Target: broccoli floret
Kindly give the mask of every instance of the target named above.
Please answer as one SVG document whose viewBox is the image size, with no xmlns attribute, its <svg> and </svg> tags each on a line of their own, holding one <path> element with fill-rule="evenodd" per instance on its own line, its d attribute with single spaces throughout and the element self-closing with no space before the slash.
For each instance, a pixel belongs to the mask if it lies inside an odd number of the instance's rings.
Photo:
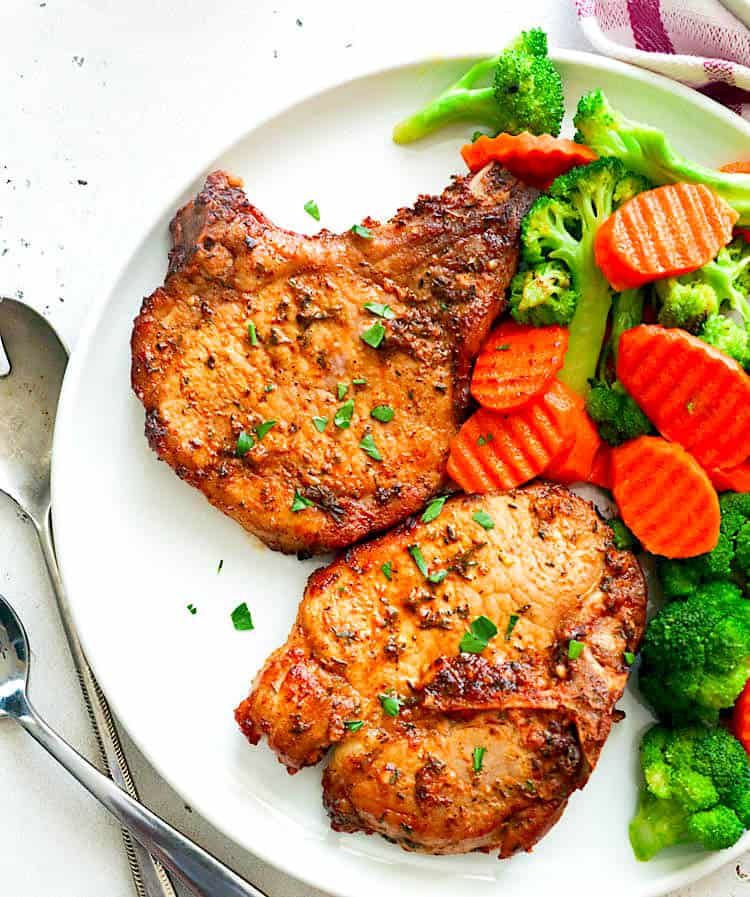
<svg viewBox="0 0 750 897">
<path fill-rule="evenodd" d="M 750 347 L 747 329 L 731 319 L 721 314 L 711 314 L 707 319 L 698 334 L 701 339 L 723 352 L 746 368 L 750 367 Z"/>
<path fill-rule="evenodd" d="M 610 386 L 606 381 L 594 380 L 586 400 L 586 409 L 588 414 L 597 425 L 601 438 L 610 444 L 616 446 L 626 441 L 653 432 L 652 425 L 646 416 L 618 380 Z"/>
<path fill-rule="evenodd" d="M 750 676 L 750 605 L 737 586 L 726 581 L 719 580 L 698 586 L 681 600 L 667 604 L 649 622 L 641 651 L 642 663 L 639 681 L 640 690 L 660 719 L 671 724 L 699 721 L 715 724 L 721 710 L 732 706 Z"/>
<path fill-rule="evenodd" d="M 641 743 L 640 758 L 644 779 L 637 812 L 629 827 L 630 840 L 636 859 L 648 861 L 662 850 L 675 844 L 694 842 L 709 850 L 719 850 L 732 846 L 741 836 L 748 822 L 747 806 L 750 795 L 750 763 L 744 749 L 737 739 L 722 728 L 683 728 L 671 731 L 658 724 L 646 732 Z"/>
<path fill-rule="evenodd" d="M 621 204 L 648 186 L 645 181 L 630 174 L 616 159 L 600 159 L 588 165 L 576 167 L 553 181 L 548 193 L 538 197 L 523 220 L 521 228 L 521 270 L 511 294 L 512 313 L 518 322 L 569 324 L 569 346 L 560 379 L 583 395 L 595 373 L 612 300 L 612 290 L 594 260 L 593 242 L 597 227 Z"/>
<path fill-rule="evenodd" d="M 719 309 L 719 303 L 715 291 L 707 284 L 699 280 L 678 278 L 673 277 L 655 281 L 654 290 L 659 307 L 658 320 L 663 326 L 681 328 L 696 334 L 705 323 L 708 317 L 717 313 Z"/>
<path fill-rule="evenodd" d="M 738 212 L 740 225 L 750 224 L 750 174 L 725 173 L 691 162 L 680 155 L 658 128 L 629 120 L 613 108 L 601 90 L 595 89 L 581 98 L 574 121 L 577 128 L 576 140 L 588 145 L 600 155 L 617 158 L 631 170 L 658 185 L 680 182 L 702 183 L 712 188 Z"/>
<path fill-rule="evenodd" d="M 620 518 L 611 518 L 606 521 L 613 532 L 613 543 L 617 549 L 622 550 L 636 551 L 640 550 L 640 544 L 633 534 Z"/>
<path fill-rule="evenodd" d="M 547 37 L 544 31 L 537 28 L 524 32 L 499 55 L 476 63 L 461 78 L 433 100 L 394 127 L 393 138 L 396 143 L 406 144 L 417 140 L 448 124 L 458 121 L 470 121 L 487 126 L 495 133 L 504 132 L 516 134 L 526 130 L 536 134 L 547 133 L 558 136 L 564 112 L 564 104 L 561 77 L 548 57 Z"/>
</svg>

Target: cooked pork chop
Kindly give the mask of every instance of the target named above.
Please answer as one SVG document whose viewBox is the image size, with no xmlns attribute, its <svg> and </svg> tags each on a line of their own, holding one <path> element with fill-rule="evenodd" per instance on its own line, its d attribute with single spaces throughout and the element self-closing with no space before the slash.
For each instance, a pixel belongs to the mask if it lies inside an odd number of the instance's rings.
<svg viewBox="0 0 750 897">
<path fill-rule="evenodd" d="M 215 505 L 275 549 L 313 553 L 348 545 L 413 513 L 443 484 L 449 444 L 466 413 L 471 362 L 495 317 L 504 308 L 504 292 L 516 268 L 519 222 L 536 194 L 493 163 L 478 175 L 456 178 L 440 197 L 424 196 L 384 225 L 366 219 L 366 230 L 338 235 L 325 231 L 311 237 L 279 229 L 249 203 L 237 180 L 220 171 L 210 175 L 200 195 L 178 212 L 171 226 L 174 243 L 165 285 L 145 299 L 132 335 L 132 386 L 146 408 L 146 435 L 155 452 Z"/>
<path fill-rule="evenodd" d="M 311 576 L 290 637 L 268 660 L 235 716 L 253 745 L 263 736 L 290 772 L 318 762 L 333 747 L 323 779 L 324 801 L 336 831 L 378 832 L 407 849 L 438 854 L 498 850 L 501 858 L 532 847 L 559 818 L 573 790 L 584 787 L 609 733 L 629 673 L 623 652 L 637 650 L 644 629 L 647 593 L 643 575 L 633 554 L 614 549 L 611 531 L 589 503 L 560 486 L 540 483 L 510 493 L 450 498 L 432 523 L 411 519 L 387 535 L 355 548 Z M 462 653 L 458 646 L 473 622 L 483 615 L 496 624 L 498 632 L 482 651 L 482 640 L 472 646 L 481 653 Z"/>
</svg>

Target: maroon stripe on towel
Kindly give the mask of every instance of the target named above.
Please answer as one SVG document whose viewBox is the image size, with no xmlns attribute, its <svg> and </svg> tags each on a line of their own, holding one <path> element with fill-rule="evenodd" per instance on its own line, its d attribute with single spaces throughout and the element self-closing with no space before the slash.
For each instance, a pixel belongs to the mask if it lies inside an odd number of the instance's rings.
<svg viewBox="0 0 750 897">
<path fill-rule="evenodd" d="M 661 20 L 659 0 L 627 0 L 627 7 L 636 48 L 643 51 L 673 54 L 674 48 Z"/>
</svg>

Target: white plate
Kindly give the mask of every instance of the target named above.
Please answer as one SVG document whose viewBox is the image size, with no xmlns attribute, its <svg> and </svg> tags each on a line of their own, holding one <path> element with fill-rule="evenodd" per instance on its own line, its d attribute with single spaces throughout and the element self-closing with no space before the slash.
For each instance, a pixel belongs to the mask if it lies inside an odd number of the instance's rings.
<svg viewBox="0 0 750 897">
<path fill-rule="evenodd" d="M 432 857 L 409 854 L 377 837 L 334 835 L 321 806 L 319 769 L 307 769 L 291 779 L 266 746 L 249 747 L 231 717 L 266 655 L 287 637 L 306 578 L 318 561 L 301 562 L 269 551 L 216 510 L 150 452 L 143 435 L 143 410 L 129 389 L 129 336 L 141 299 L 163 281 L 168 245 L 167 223 L 178 206 L 196 192 L 209 169 L 221 166 L 244 178 L 250 199 L 282 226 L 308 231 L 315 225 L 302 209 L 305 200 L 317 199 L 324 226 L 344 230 L 367 213 L 385 218 L 423 191 L 439 191 L 462 166 L 458 151 L 472 127 L 457 128 L 405 149 L 390 143 L 390 127 L 467 66 L 463 59 L 385 70 L 341 85 L 287 109 L 239 139 L 164 208 L 163 216 L 148 229 L 106 300 L 92 316 L 67 371 L 55 440 L 53 489 L 58 550 L 75 617 L 89 659 L 116 712 L 147 757 L 188 802 L 232 838 L 258 856 L 317 887 L 347 897 L 378 897 L 392 893 L 453 897 L 470 889 L 474 896 L 537 897 L 559 887 L 586 896 L 605 888 L 610 897 L 650 897 L 702 876 L 750 846 L 747 838 L 732 851 L 710 855 L 688 849 L 673 850 L 647 865 L 634 862 L 627 839 L 627 826 L 637 796 L 637 741 L 649 715 L 630 694 L 621 703 L 628 720 L 616 726 L 587 788 L 573 796 L 563 819 L 531 854 L 500 862 L 490 856 Z M 627 113 L 663 127 L 690 156 L 711 164 L 749 156 L 750 130 L 738 117 L 696 94 L 652 74 L 583 53 L 557 53 L 571 110 L 582 92 L 599 85 Z M 235 632 L 229 611 L 246 599 L 257 627 L 253 632 Z M 190 601 L 198 608 L 194 617 L 185 608 Z"/>
</svg>

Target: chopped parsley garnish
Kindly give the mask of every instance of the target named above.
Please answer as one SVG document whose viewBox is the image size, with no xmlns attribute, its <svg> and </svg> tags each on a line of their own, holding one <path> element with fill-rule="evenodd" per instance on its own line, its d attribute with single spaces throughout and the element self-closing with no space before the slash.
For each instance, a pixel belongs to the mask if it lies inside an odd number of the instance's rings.
<svg viewBox="0 0 750 897">
<path fill-rule="evenodd" d="M 252 321 L 247 324 L 248 334 L 251 346 L 257 346 L 259 343 L 257 332 L 255 324 Z"/>
<path fill-rule="evenodd" d="M 237 439 L 236 448 L 236 453 L 238 457 L 242 457 L 254 447 L 254 440 L 252 436 L 245 431 L 242 431 Z"/>
<path fill-rule="evenodd" d="M 239 631 L 246 631 L 254 629 L 252 617 L 246 602 L 243 602 L 231 612 L 231 618 L 235 629 Z"/>
<path fill-rule="evenodd" d="M 195 615 L 197 612 L 197 608 L 191 603 L 187 604 L 187 609 L 191 615 Z"/>
<path fill-rule="evenodd" d="M 255 427 L 255 432 L 259 443 L 276 424 L 278 420 L 271 419 L 267 420 Z"/>
<path fill-rule="evenodd" d="M 334 425 L 342 429 L 346 429 L 350 427 L 354 408 L 354 399 L 350 399 L 340 407 L 336 412 L 334 416 Z"/>
<path fill-rule="evenodd" d="M 473 765 L 473 771 L 476 773 L 481 772 L 483 765 L 483 759 L 487 748 L 479 746 L 473 749 L 472 761 Z"/>
<path fill-rule="evenodd" d="M 379 405 L 372 408 L 370 413 L 371 417 L 379 421 L 380 422 L 387 423 L 391 421 L 395 415 L 395 411 L 391 406 L 383 404 L 384 405 Z"/>
<path fill-rule="evenodd" d="M 384 325 L 379 321 L 377 321 L 367 330 L 360 334 L 361 338 L 365 343 L 374 348 L 378 348 L 382 342 L 386 332 Z"/>
<path fill-rule="evenodd" d="M 442 510 L 446 501 L 446 496 L 440 496 L 430 501 L 421 517 L 421 521 L 424 523 L 430 523 L 438 517 Z"/>
<path fill-rule="evenodd" d="M 316 416 L 311 419 L 316 430 L 320 433 L 324 432 L 328 421 L 328 417 Z"/>
<path fill-rule="evenodd" d="M 634 664 L 636 657 L 634 653 L 626 651 L 623 655 L 625 662 L 628 666 L 632 666 Z"/>
<path fill-rule="evenodd" d="M 311 217 L 317 221 L 320 221 L 320 214 L 319 209 L 317 203 L 313 200 L 308 200 L 304 205 L 304 209 Z"/>
<path fill-rule="evenodd" d="M 359 448 L 363 450 L 369 457 L 376 461 L 382 461 L 382 457 L 375 443 L 371 434 L 367 432 L 359 444 Z"/>
<path fill-rule="evenodd" d="M 339 401 L 344 399 L 348 391 L 348 385 L 344 383 L 337 383 L 337 397 Z"/>
<path fill-rule="evenodd" d="M 571 660 L 575 660 L 579 658 L 583 651 L 584 645 L 583 643 L 572 638 L 569 643 L 568 650 L 568 658 Z"/>
<path fill-rule="evenodd" d="M 515 614 L 510 614 L 509 621 L 506 629 L 505 636 L 506 641 L 510 640 L 511 635 L 519 619 L 519 615 Z"/>
<path fill-rule="evenodd" d="M 483 509 L 479 509 L 472 515 L 472 519 L 486 530 L 490 530 L 494 528 L 495 524 L 491 516 Z"/>
<path fill-rule="evenodd" d="M 391 581 L 392 577 L 393 565 L 391 561 L 387 561 L 381 565 L 381 571 L 387 580 Z"/>
<path fill-rule="evenodd" d="M 348 720 L 344 722 L 344 726 L 346 730 L 353 732 L 359 731 L 363 727 L 364 723 L 362 720 Z"/>
<path fill-rule="evenodd" d="M 220 559 L 217 569 L 217 575 L 221 573 L 222 569 L 223 569 L 224 561 L 223 559 Z"/>
<path fill-rule="evenodd" d="M 428 574 L 428 570 L 426 562 L 419 546 L 415 544 L 408 546 L 408 551 L 421 574 L 426 578 Z"/>
<path fill-rule="evenodd" d="M 362 386 L 367 385 L 367 380 L 364 378 L 357 378 L 352 380 L 352 384 L 356 386 Z"/>
<path fill-rule="evenodd" d="M 274 384 L 269 384 L 264 387 L 264 391 L 265 393 L 269 393 L 273 392 L 276 388 Z"/>
<path fill-rule="evenodd" d="M 461 640 L 459 647 L 460 652 L 465 653 L 480 654 L 488 645 L 490 640 L 496 636 L 498 631 L 496 625 L 485 616 L 481 615 L 470 624 L 470 629 L 465 632 Z"/>
<path fill-rule="evenodd" d="M 298 490 L 295 490 L 294 499 L 291 508 L 291 512 L 298 512 L 313 506 L 314 502 L 300 494 Z"/>
<path fill-rule="evenodd" d="M 496 352 L 497 351 L 509 351 L 511 347 L 510 344 L 503 344 L 495 347 Z"/>
<path fill-rule="evenodd" d="M 390 320 L 394 319 L 396 316 L 388 304 L 373 302 L 366 302 L 363 307 L 368 311 L 380 317 Z"/>
<path fill-rule="evenodd" d="M 372 234 L 370 230 L 366 227 L 358 224 L 354 224 L 351 228 L 351 232 L 360 237 L 364 239 L 372 239 Z"/>
<path fill-rule="evenodd" d="M 427 578 L 428 582 L 434 584 L 438 584 L 442 582 L 447 577 L 448 573 L 448 569 L 442 569 L 431 574 Z"/>
<path fill-rule="evenodd" d="M 494 439 L 493 435 L 490 433 L 486 434 L 483 434 L 478 437 L 477 441 L 477 445 L 481 447 L 493 441 Z"/>
<path fill-rule="evenodd" d="M 388 691 L 377 695 L 383 710 L 388 716 L 394 717 L 398 715 L 401 707 L 403 704 L 403 700 L 396 694 L 395 694 L 393 689 L 389 689 Z"/>
</svg>

